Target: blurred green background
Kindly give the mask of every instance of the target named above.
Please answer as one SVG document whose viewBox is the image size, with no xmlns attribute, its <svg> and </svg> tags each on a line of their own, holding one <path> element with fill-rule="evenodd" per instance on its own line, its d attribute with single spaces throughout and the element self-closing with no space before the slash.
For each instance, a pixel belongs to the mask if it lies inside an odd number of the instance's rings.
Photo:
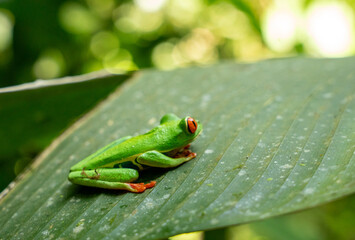
<svg viewBox="0 0 355 240">
<path fill-rule="evenodd" d="M 235 60 L 239 62 L 249 62 L 267 58 L 298 56 L 325 57 L 342 57 L 355 55 L 355 1 L 351 0 L 328 1 L 324 0 L 228 0 L 145 0 L 125 1 L 103 0 L 62 1 L 30 0 L 0 0 L 0 88 L 34 81 L 38 79 L 50 79 L 73 75 L 78 75 L 104 69 L 112 73 L 123 73 L 140 69 L 151 68 L 166 70 L 194 65 L 207 65 L 223 60 Z M 20 171 L 62 131 L 93 106 L 123 81 L 124 76 L 121 81 L 108 80 L 103 84 L 74 86 L 70 89 L 38 90 L 32 92 L 0 94 L 0 154 L 0 166 L 3 171 L 0 180 L 0 190 L 4 188 Z M 230 239 L 355 239 L 355 229 L 351 223 L 355 222 L 354 206 L 355 198 L 349 197 L 343 200 L 306 212 L 227 229 L 217 232 L 206 233 L 205 238 L 223 234 Z M 60 118 L 56 118 L 51 110 L 61 111 Z M 77 103 L 87 95 L 92 97 L 78 104 L 70 104 Z M 192 239 L 200 239 L 202 234 L 196 234 Z"/>
<path fill-rule="evenodd" d="M 217 0 L 139 0 L 131 1 L 97 0 L 66 1 L 26 0 L 17 1 L 2 0 L 0 4 L 0 87 L 14 85 L 39 79 L 47 79 L 90 72 L 104 68 L 115 73 L 130 70 L 153 67 L 164 70 L 198 64 L 211 64 L 222 59 L 234 59 L 240 61 L 252 61 L 265 58 L 291 56 L 302 54 L 317 57 L 336 57 L 353 55 L 355 50 L 354 37 L 354 17 L 355 1 L 351 0 L 326 1 L 308 0 L 231 0 L 227 1 Z"/>
</svg>

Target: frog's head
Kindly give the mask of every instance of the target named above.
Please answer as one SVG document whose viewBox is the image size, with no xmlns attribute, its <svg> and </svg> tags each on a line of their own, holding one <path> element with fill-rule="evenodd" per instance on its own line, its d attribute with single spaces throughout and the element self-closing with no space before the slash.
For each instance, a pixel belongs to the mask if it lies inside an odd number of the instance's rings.
<svg viewBox="0 0 355 240">
<path fill-rule="evenodd" d="M 202 126 L 199 121 L 194 119 L 194 118 L 188 116 L 180 120 L 179 125 L 179 126 L 183 131 L 183 137 L 186 141 L 191 142 L 200 134 L 202 130 Z"/>
</svg>

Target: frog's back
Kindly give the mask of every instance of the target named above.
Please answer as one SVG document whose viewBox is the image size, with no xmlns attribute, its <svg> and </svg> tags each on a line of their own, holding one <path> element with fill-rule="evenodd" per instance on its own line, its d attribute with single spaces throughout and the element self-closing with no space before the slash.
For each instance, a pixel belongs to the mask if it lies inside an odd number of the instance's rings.
<svg viewBox="0 0 355 240">
<path fill-rule="evenodd" d="M 156 150 L 162 152 L 170 151 L 171 141 L 175 141 L 174 140 L 179 132 L 173 133 L 170 130 L 168 135 L 166 132 L 164 132 L 168 130 L 159 126 L 145 134 L 130 138 L 122 142 L 107 149 L 102 149 L 96 152 L 77 164 L 72 167 L 71 170 L 91 169 L 100 168 L 128 167 L 135 163 L 135 159 L 140 155 L 148 151 Z"/>
</svg>

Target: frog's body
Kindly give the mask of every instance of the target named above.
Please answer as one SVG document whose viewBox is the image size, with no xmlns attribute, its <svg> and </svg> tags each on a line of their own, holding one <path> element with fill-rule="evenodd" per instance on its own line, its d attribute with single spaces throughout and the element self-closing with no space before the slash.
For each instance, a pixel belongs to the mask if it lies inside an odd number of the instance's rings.
<svg viewBox="0 0 355 240">
<path fill-rule="evenodd" d="M 189 117 L 181 119 L 172 114 L 167 114 L 161 120 L 161 124 L 145 134 L 134 137 L 125 137 L 117 140 L 96 152 L 75 165 L 70 169 L 69 180 L 75 183 L 83 185 L 113 189 L 123 189 L 135 192 L 141 192 L 150 187 L 154 187 L 155 181 L 148 184 L 134 183 L 130 183 L 138 178 L 138 171 L 150 167 L 156 167 L 167 168 L 177 166 L 195 157 L 197 155 L 187 150 L 187 146 L 191 142 L 200 134 L 202 127 L 198 122 Z"/>
</svg>

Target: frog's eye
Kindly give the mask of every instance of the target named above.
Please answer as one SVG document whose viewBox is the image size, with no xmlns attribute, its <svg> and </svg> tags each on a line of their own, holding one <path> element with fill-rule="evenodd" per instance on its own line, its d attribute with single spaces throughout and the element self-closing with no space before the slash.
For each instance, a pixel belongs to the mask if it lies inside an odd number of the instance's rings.
<svg viewBox="0 0 355 240">
<path fill-rule="evenodd" d="M 194 134 L 196 131 L 198 126 L 196 121 L 193 118 L 189 117 L 186 120 L 187 124 L 187 128 L 190 133 Z"/>
</svg>

